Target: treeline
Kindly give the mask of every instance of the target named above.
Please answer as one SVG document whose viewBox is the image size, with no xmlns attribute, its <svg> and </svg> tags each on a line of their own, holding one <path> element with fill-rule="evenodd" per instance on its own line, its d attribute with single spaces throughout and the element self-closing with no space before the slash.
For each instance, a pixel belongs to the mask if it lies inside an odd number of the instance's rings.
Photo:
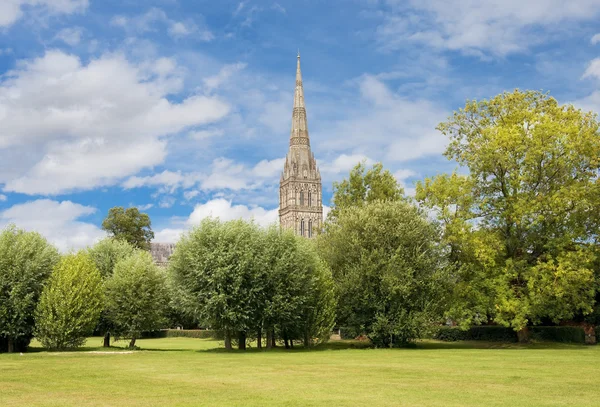
<svg viewBox="0 0 600 407">
<path fill-rule="evenodd" d="M 148 217 L 134 209 L 113 208 L 103 226 L 114 236 L 87 250 L 62 257 L 39 235 L 9 228 L 0 235 L 0 347 L 12 350 L 23 348 L 34 334 L 47 346 L 55 349 L 77 346 L 91 330 L 104 335 L 130 338 L 132 347 L 141 332 L 176 325 L 195 325 L 222 331 L 227 349 L 236 345 L 243 350 L 251 340 L 260 347 L 310 345 L 327 340 L 334 324 L 355 335 L 366 335 L 376 347 L 404 346 L 448 323 L 466 330 L 475 325 L 488 324 L 511 328 L 523 342 L 529 339 L 529 327 L 570 322 L 592 327 L 600 322 L 600 248 L 598 238 L 600 227 L 600 137 L 596 115 L 560 105 L 545 93 L 513 91 L 482 101 L 471 101 L 437 128 L 450 139 L 444 155 L 458 166 L 453 174 L 440 174 L 417 183 L 415 198 L 407 197 L 393 175 L 377 163 L 371 168 L 360 162 L 344 181 L 334 184 L 332 211 L 315 240 L 306 240 L 275 228 L 264 229 L 251 222 L 208 219 L 180 238 L 167 269 L 156 268 L 146 250 L 152 234 Z"/>
</svg>

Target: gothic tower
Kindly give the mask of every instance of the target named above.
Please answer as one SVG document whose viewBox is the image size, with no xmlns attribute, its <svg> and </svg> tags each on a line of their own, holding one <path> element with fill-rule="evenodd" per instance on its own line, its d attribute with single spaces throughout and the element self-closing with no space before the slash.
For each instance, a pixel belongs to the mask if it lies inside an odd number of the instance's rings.
<svg viewBox="0 0 600 407">
<path fill-rule="evenodd" d="M 322 194 L 321 176 L 312 151 L 311 153 L 300 64 L 300 56 L 298 53 L 297 62 L 296 81 L 289 148 L 280 181 L 280 196 L 279 215 L 281 228 L 294 230 L 296 234 L 311 238 L 320 229 L 323 221 Z"/>
</svg>

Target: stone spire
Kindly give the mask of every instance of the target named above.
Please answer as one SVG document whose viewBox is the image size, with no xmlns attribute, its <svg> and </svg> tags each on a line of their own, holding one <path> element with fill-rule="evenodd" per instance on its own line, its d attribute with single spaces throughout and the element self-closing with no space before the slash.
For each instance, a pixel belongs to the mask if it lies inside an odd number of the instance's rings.
<svg viewBox="0 0 600 407">
<path fill-rule="evenodd" d="M 294 97 L 294 101 L 292 119 L 292 124 L 290 138 L 290 146 L 299 145 L 310 145 L 305 104 L 300 61 L 300 55 L 298 51 L 297 62 L 296 81 Z"/>
<path fill-rule="evenodd" d="M 281 228 L 292 229 L 296 234 L 307 237 L 313 237 L 320 230 L 323 220 L 321 176 L 314 156 L 311 150 L 309 137 L 300 63 L 300 54 L 298 53 L 297 59 L 296 82 L 295 87 L 289 150 L 284 165 L 280 181 L 280 206 L 279 211 Z"/>
</svg>

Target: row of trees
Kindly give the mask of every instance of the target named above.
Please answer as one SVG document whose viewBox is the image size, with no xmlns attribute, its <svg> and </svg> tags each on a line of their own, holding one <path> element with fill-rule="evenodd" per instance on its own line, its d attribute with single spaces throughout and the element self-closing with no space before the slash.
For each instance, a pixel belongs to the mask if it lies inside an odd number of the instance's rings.
<svg viewBox="0 0 600 407">
<path fill-rule="evenodd" d="M 263 229 L 251 222 L 207 219 L 180 239 L 166 273 L 155 268 L 145 250 L 151 237 L 150 220 L 135 210 L 112 209 L 104 225 L 115 236 L 82 253 L 62 258 L 38 235 L 8 229 L 0 238 L 0 340 L 8 341 L 10 349 L 34 333 L 59 339 L 59 332 L 87 331 L 100 309 L 97 331 L 132 337 L 131 347 L 142 330 L 158 328 L 165 314 L 223 331 L 228 349 L 236 342 L 242 350 L 251 339 L 270 347 L 279 341 L 290 347 L 297 341 L 307 345 L 326 340 L 333 324 L 367 335 L 376 346 L 404 346 L 449 319 L 466 328 L 474 324 L 493 323 L 511 327 L 526 341 L 528 325 L 570 320 L 598 324 L 600 292 L 600 262 L 598 239 L 600 196 L 600 140 L 596 115 L 559 104 L 545 93 L 516 91 L 504 93 L 488 101 L 469 102 L 438 128 L 451 139 L 445 155 L 459 165 L 454 173 L 438 175 L 418 183 L 416 197 L 408 198 L 392 174 L 378 164 L 369 169 L 363 164 L 356 165 L 348 179 L 334 185 L 333 208 L 323 230 L 312 242 L 274 228 Z M 79 329 L 74 321 L 60 325 L 55 316 L 75 309 L 84 322 Z M 74 346 L 63 338 L 47 344 L 52 347 Z M 95 304 L 94 312 L 86 313 L 82 304 Z"/>
</svg>

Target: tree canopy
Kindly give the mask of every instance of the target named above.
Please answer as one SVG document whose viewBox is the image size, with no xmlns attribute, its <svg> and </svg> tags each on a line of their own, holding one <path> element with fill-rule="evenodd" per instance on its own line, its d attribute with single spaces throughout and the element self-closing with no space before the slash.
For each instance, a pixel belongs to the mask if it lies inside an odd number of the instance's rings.
<svg viewBox="0 0 600 407">
<path fill-rule="evenodd" d="M 365 203 L 372 202 L 376 200 L 394 201 L 402 199 L 404 191 L 392 173 L 384 169 L 382 163 L 376 163 L 368 171 L 364 161 L 357 164 L 351 171 L 348 179 L 338 182 L 333 182 L 333 195 L 332 200 L 333 204 L 329 216 L 333 219 L 337 217 L 340 210 L 353 206 L 360 206 Z"/>
<path fill-rule="evenodd" d="M 587 313 L 591 311 L 594 296 L 592 263 L 595 249 L 591 242 L 597 242 L 599 194 L 598 173 L 600 158 L 600 140 L 596 115 L 578 110 L 571 106 L 562 106 L 547 94 L 531 91 L 515 91 L 501 94 L 489 100 L 471 101 L 437 128 L 451 139 L 445 156 L 468 170 L 468 175 L 439 175 L 417 184 L 417 198 L 423 205 L 434 210 L 444 227 L 444 240 L 450 246 L 449 255 L 457 271 L 457 302 L 450 313 L 461 322 L 477 322 L 484 310 L 489 318 L 518 330 L 547 318 L 555 322 L 573 317 L 578 312 Z"/>
<path fill-rule="evenodd" d="M 94 263 L 84 251 L 79 253 L 64 256 L 57 265 L 42 293 L 36 312 L 36 337 L 46 348 L 61 350 L 79 347 L 85 342 L 87 336 L 91 334 L 98 321 L 102 307 L 103 299 L 102 282 L 100 274 Z"/>
<path fill-rule="evenodd" d="M 145 250 L 150 250 L 150 241 L 154 238 L 154 234 L 151 228 L 151 220 L 147 214 L 139 212 L 138 208 L 134 207 L 125 209 L 122 207 L 114 207 L 109 210 L 109 214 L 104 220 L 101 227 L 113 237 L 119 240 L 123 240 L 131 244 L 133 247 Z"/>
<path fill-rule="evenodd" d="M 35 323 L 35 310 L 44 285 L 59 257 L 58 251 L 36 232 L 26 232 L 10 225 L 0 233 L 0 351 L 2 347 L 10 352 L 22 350 L 27 347 L 33 334 Z"/>
</svg>

